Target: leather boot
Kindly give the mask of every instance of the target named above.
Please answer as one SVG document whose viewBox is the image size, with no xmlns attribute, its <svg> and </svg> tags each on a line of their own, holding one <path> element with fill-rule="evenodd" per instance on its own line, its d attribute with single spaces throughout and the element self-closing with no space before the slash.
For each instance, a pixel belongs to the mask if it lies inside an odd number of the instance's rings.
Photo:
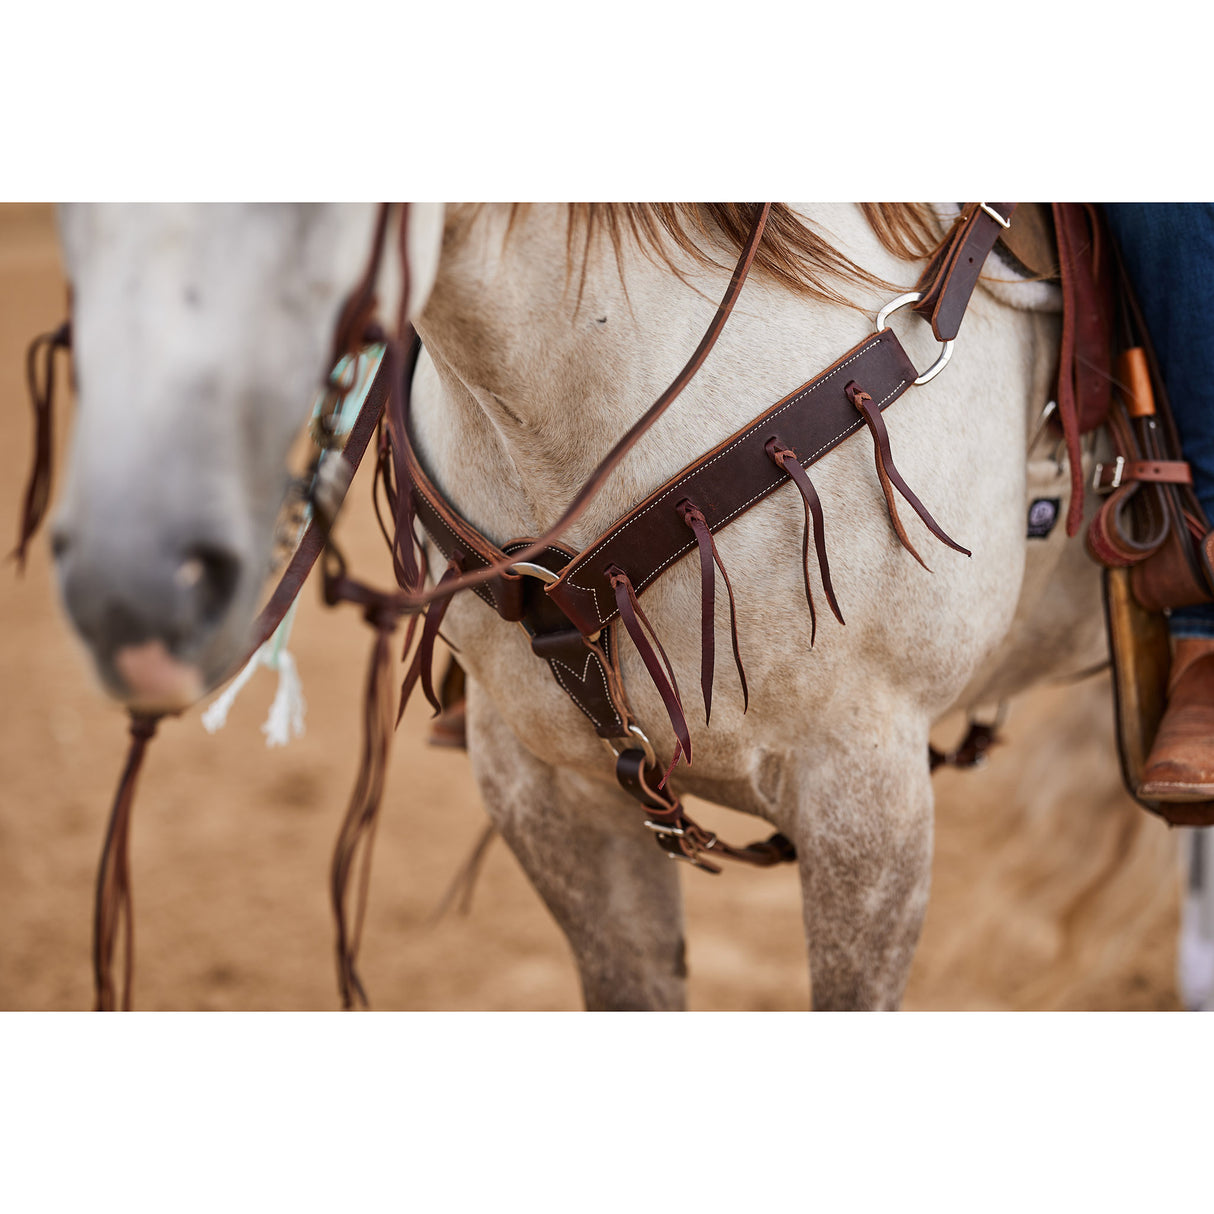
<svg viewBox="0 0 1214 1214">
<path fill-rule="evenodd" d="M 1167 707 L 1144 769 L 1138 793 L 1143 799 L 1164 802 L 1188 802 L 1214 799 L 1214 640 L 1182 639 L 1177 641 L 1169 687 Z"/>
</svg>

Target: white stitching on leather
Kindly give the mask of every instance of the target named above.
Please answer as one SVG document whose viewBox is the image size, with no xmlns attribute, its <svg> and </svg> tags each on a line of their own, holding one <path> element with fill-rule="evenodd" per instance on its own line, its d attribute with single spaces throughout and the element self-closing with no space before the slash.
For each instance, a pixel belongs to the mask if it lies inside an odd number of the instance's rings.
<svg viewBox="0 0 1214 1214">
<path fill-rule="evenodd" d="M 787 409 L 823 385 L 853 362 L 871 350 L 881 340 L 879 335 L 874 340 L 867 343 L 849 359 L 810 387 L 793 397 L 776 411 L 749 427 L 745 433 L 696 471 L 704 470 L 739 444 L 752 437 L 755 431 L 766 426 Z M 607 543 L 613 541 L 646 513 L 679 489 L 685 482 L 681 480 L 618 530 L 607 536 L 592 548 L 572 559 L 580 562 L 588 558 Z M 847 437 L 866 423 L 861 416 L 854 424 L 800 461 L 804 467 L 823 452 L 840 443 Z M 636 590 L 642 589 L 667 567 L 697 546 L 694 539 L 634 585 Z M 604 614 L 596 587 L 581 584 L 570 578 L 567 584 L 592 595 L 597 622 L 601 627 L 612 613 L 611 608 Z M 764 489 L 728 515 L 721 519 L 716 530 L 772 490 Z M 878 408 L 898 393 L 909 382 L 903 378 L 878 404 Z"/>
</svg>

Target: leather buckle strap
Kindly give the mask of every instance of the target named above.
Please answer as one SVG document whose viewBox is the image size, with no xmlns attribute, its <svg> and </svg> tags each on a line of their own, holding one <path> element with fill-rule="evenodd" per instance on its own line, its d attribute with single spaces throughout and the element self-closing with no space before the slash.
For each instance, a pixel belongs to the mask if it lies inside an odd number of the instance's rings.
<svg viewBox="0 0 1214 1214">
<path fill-rule="evenodd" d="M 786 837 L 778 833 L 765 840 L 741 848 L 733 847 L 693 821 L 668 786 L 658 788 L 649 777 L 657 774 L 658 766 L 647 759 L 643 750 L 631 746 L 618 754 L 616 764 L 617 781 L 646 811 L 645 826 L 654 832 L 658 843 L 671 859 L 680 860 L 706 872 L 719 873 L 722 869 L 705 855 L 711 855 L 713 859 L 728 859 L 763 867 L 796 861 L 795 848 Z"/>
<path fill-rule="evenodd" d="M 1188 462 L 1175 460 L 1132 460 L 1118 455 L 1112 464 L 1096 463 L 1091 485 L 1092 489 L 1099 493 L 1109 493 L 1128 482 L 1141 481 L 1170 484 L 1192 485 L 1192 472 Z"/>
<path fill-rule="evenodd" d="M 950 237 L 929 263 L 916 288 L 921 294 L 914 310 L 929 320 L 938 341 L 950 342 L 957 336 L 965 311 L 986 259 L 1000 235 L 1009 226 L 1016 204 L 1012 203 L 972 204 L 959 218 Z"/>
</svg>

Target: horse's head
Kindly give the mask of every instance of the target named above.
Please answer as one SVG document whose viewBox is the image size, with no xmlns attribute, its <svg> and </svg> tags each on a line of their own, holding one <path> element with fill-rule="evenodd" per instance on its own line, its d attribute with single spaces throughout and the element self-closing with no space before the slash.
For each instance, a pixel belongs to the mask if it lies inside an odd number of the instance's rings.
<svg viewBox="0 0 1214 1214">
<path fill-rule="evenodd" d="M 59 212 L 62 246 L 73 298 L 73 352 L 79 413 L 53 543 L 63 599 L 108 691 L 134 707 L 150 710 L 185 707 L 218 683 L 242 653 L 272 558 L 276 522 L 288 484 L 286 458 L 326 374 L 338 313 L 368 260 L 376 211 L 374 205 L 237 205 L 66 206 Z M 441 237 L 441 209 L 414 207 L 410 223 L 411 313 L 421 307 L 433 279 Z M 399 280 L 392 254 L 385 257 L 380 294 L 384 317 L 394 317 Z"/>
</svg>

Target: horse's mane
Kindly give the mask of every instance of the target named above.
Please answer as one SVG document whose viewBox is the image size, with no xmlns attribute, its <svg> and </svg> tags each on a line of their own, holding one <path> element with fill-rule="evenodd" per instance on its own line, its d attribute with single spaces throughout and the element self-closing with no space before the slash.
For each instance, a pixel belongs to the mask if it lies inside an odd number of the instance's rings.
<svg viewBox="0 0 1214 1214">
<path fill-rule="evenodd" d="M 574 203 L 569 206 L 567 246 L 570 270 L 580 256 L 583 276 L 592 244 L 602 235 L 609 239 L 618 262 L 624 240 L 630 240 L 651 256 L 657 257 L 678 274 L 672 255 L 676 249 L 703 266 L 729 269 L 744 243 L 760 207 L 757 203 Z M 791 291 L 839 304 L 850 303 L 837 288 L 852 282 L 889 290 L 893 286 L 862 268 L 816 232 L 787 204 L 773 204 L 754 267 Z M 942 237 L 932 211 L 925 203 L 863 203 L 859 206 L 882 246 L 899 259 L 918 260 L 931 256 Z M 730 251 L 728 265 L 705 250 L 723 237 Z"/>
</svg>

